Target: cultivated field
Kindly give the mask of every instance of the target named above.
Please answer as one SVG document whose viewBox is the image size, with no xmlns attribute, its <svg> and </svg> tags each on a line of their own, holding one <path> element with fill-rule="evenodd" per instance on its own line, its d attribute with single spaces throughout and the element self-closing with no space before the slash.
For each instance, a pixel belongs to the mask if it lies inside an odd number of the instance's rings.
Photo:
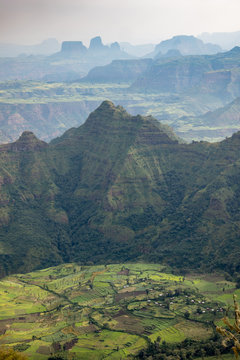
<svg viewBox="0 0 240 360">
<path fill-rule="evenodd" d="M 240 291 L 235 289 L 235 284 L 225 280 L 220 275 L 206 276 L 202 275 L 180 276 L 171 274 L 169 270 L 158 264 L 127 264 L 91 266 L 80 266 L 76 264 L 67 264 L 26 274 L 19 274 L 5 278 L 0 281 L 0 343 L 18 350 L 22 351 L 32 359 L 36 360 L 47 359 L 53 354 L 68 354 L 73 359 L 126 359 L 131 357 L 147 346 L 149 342 L 157 340 L 161 342 L 174 343 L 182 341 L 187 338 L 198 340 L 209 338 L 213 333 L 215 324 L 221 324 L 221 319 L 232 302 L 232 294 Z"/>
</svg>

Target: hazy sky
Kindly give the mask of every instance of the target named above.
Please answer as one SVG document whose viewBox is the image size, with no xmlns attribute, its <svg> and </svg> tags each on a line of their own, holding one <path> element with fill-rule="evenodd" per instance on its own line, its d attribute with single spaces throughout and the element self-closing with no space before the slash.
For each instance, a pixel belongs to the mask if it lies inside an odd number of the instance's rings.
<svg viewBox="0 0 240 360">
<path fill-rule="evenodd" d="M 60 41 L 67 40 L 82 40 L 87 46 L 91 37 L 100 35 L 105 43 L 116 41 L 128 41 L 135 44 L 151 42 L 156 43 L 171 36 L 178 34 L 190 34 L 197 35 L 203 32 L 228 32 L 240 30 L 239 16 L 240 12 L 240 0 L 0 0 L 0 42 L 7 42 L 27 44 L 34 44 L 50 37 L 56 38 Z"/>
</svg>

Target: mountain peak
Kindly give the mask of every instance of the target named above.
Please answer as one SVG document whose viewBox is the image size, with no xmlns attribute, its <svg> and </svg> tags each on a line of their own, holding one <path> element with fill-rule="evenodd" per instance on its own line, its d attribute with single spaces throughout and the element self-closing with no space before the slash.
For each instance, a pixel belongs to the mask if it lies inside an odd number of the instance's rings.
<svg viewBox="0 0 240 360">
<path fill-rule="evenodd" d="M 107 109 L 105 110 L 110 109 L 117 109 L 117 108 L 112 101 L 108 100 L 105 100 L 105 102 L 104 100 L 98 108 L 99 109 Z"/>
<path fill-rule="evenodd" d="M 110 101 L 104 101 L 89 117 L 86 123 L 76 129 L 72 129 L 44 150 L 47 144 L 37 139 L 32 132 L 25 131 L 15 143 L 0 148 L 1 165 L 0 170 L 1 199 L 4 211 L 0 217 L 0 238 L 4 240 L 3 253 L 0 258 L 0 273 L 27 271 L 65 261 L 77 261 L 83 263 L 90 258 L 94 261 L 131 261 L 137 258 L 144 260 L 148 258 L 155 262 L 165 259 L 168 263 L 181 266 L 184 258 L 184 269 L 209 266 L 213 267 L 212 254 L 217 254 L 215 269 L 232 269 L 232 259 L 239 249 L 239 182 L 239 133 L 222 143 L 214 144 L 199 143 L 187 144 L 178 144 L 167 129 L 152 117 L 132 116 Z M 33 150 L 44 148 L 36 156 Z M 199 258 L 199 253 L 203 253 L 205 257 Z M 210 230 L 206 237 L 206 227 Z M 204 253 L 205 249 L 209 249 L 209 253 Z M 222 248 L 218 250 L 220 241 Z M 17 231 L 17 236 L 12 236 Z"/>
<path fill-rule="evenodd" d="M 77 128 L 72 128 L 60 137 L 52 142 L 54 144 L 69 141 L 69 146 L 72 146 L 75 141 L 79 144 L 79 139 L 83 137 L 84 141 L 87 139 L 95 144 L 100 143 L 105 144 L 119 141 L 123 143 L 131 140 L 133 143 L 137 137 L 139 143 L 149 144 L 153 142 L 156 144 L 166 144 L 179 142 L 180 140 L 174 133 L 171 128 L 158 122 L 157 120 L 150 116 L 140 116 L 142 115 L 131 116 L 121 105 L 115 106 L 110 100 L 104 100 L 96 110 L 91 113 L 84 124 Z M 117 140 L 113 140 L 115 135 Z M 79 148 L 78 144 L 75 148 Z"/>
<path fill-rule="evenodd" d="M 191 35 L 178 35 L 163 41 L 156 45 L 155 49 L 155 53 L 161 52 L 162 54 L 166 54 L 168 50 L 175 49 L 179 50 L 182 54 L 183 55 L 194 55 L 209 54 L 213 54 L 217 53 L 221 51 L 221 49 L 218 45 L 212 44 L 206 44 L 201 40 Z"/>
<path fill-rule="evenodd" d="M 102 42 L 102 40 L 100 36 L 96 36 L 98 37 L 95 37 L 91 39 L 89 49 L 94 50 L 98 50 L 103 48 L 104 46 Z"/>
<path fill-rule="evenodd" d="M 232 48 L 229 52 L 229 53 L 236 54 L 240 54 L 240 47 L 238 46 L 236 46 Z"/>
<path fill-rule="evenodd" d="M 47 143 L 38 139 L 33 132 L 29 131 L 24 131 L 21 135 L 17 141 L 11 144 L 11 150 L 18 151 L 28 151 L 39 150 L 47 146 Z"/>
<path fill-rule="evenodd" d="M 96 110 L 91 113 L 86 121 L 86 125 L 91 127 L 96 125 L 97 124 L 102 123 L 100 124 L 106 123 L 106 124 L 111 122 L 112 123 L 116 121 L 118 123 L 119 120 L 125 118 L 131 117 L 127 112 L 125 109 L 120 106 L 115 106 L 114 103 L 109 100 L 104 100 Z"/>
<path fill-rule="evenodd" d="M 37 138 L 33 132 L 29 131 L 23 131 L 18 140 L 18 141 L 22 141 L 28 139 L 32 139 L 30 140 L 34 139 L 38 139 Z"/>
</svg>

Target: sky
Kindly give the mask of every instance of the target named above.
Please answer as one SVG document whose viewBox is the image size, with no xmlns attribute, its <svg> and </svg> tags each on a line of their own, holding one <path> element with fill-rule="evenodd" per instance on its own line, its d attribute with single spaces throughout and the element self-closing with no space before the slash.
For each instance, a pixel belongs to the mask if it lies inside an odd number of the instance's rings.
<svg viewBox="0 0 240 360">
<path fill-rule="evenodd" d="M 240 12 L 240 0 L 0 0 L 0 42 L 30 45 L 39 43 L 48 38 L 55 38 L 60 42 L 66 40 L 81 40 L 88 47 L 91 37 L 100 36 L 105 44 L 117 41 L 121 42 L 127 41 L 133 44 L 156 43 L 176 35 L 198 35 L 203 32 L 231 32 L 240 30 L 239 16 Z"/>
</svg>

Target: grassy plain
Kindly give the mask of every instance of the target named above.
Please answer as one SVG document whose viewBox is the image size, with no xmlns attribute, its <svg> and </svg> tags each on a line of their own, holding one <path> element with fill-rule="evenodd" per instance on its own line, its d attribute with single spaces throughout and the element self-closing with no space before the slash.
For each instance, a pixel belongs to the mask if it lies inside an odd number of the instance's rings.
<svg viewBox="0 0 240 360">
<path fill-rule="evenodd" d="M 17 274 L 0 280 L 0 344 L 20 349 L 31 359 L 42 360 L 47 359 L 52 354 L 67 354 L 74 359 L 125 359 L 130 358 L 146 347 L 150 341 L 160 340 L 169 343 L 176 343 L 188 338 L 195 340 L 203 340 L 209 338 L 213 334 L 214 324 L 221 324 L 221 320 L 232 298 L 233 293 L 239 293 L 239 290 L 235 291 L 235 284 L 218 275 L 209 276 L 201 275 L 178 276 L 171 274 L 167 268 L 157 264 L 141 264 L 126 264 L 90 266 L 80 266 L 76 264 L 68 264 L 24 274 Z"/>
</svg>

